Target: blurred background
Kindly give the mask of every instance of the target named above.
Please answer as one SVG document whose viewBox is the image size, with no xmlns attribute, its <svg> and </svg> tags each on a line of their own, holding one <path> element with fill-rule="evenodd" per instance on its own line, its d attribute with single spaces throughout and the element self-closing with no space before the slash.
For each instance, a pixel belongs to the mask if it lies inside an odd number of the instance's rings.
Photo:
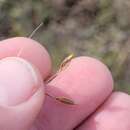
<svg viewBox="0 0 130 130">
<path fill-rule="evenodd" d="M 123 91 L 130 93 L 130 0 L 0 0 L 0 40 L 10 37 L 19 36 L 28 36 L 43 20 L 44 24 L 34 36 L 33 39 L 37 40 L 47 48 L 51 55 L 56 70 L 61 61 L 67 56 L 72 53 L 73 53 L 77 56 L 83 55 L 95 57 L 99 59 L 104 62 L 108 66 L 112 73 L 115 81 L 115 89 Z"/>
</svg>

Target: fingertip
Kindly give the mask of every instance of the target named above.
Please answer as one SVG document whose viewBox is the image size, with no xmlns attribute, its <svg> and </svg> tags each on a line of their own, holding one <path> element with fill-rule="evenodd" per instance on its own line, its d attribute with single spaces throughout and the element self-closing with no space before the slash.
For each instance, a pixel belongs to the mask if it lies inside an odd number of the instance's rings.
<svg viewBox="0 0 130 130">
<path fill-rule="evenodd" d="M 19 56 L 20 57 L 21 57 L 27 60 L 33 64 L 40 70 L 41 74 L 42 75 L 44 79 L 51 73 L 51 59 L 46 49 L 37 42 L 35 40 L 25 37 L 13 37 L 15 38 L 11 38 L 1 41 L 0 48 L 0 57 L 1 59 L 7 57 L 12 56 L 16 56 L 14 57 L 18 56 L 18 54 L 21 50 L 22 48 L 22 51 Z"/>
<path fill-rule="evenodd" d="M 102 85 L 102 89 L 103 93 L 101 94 L 104 94 L 108 92 L 110 93 L 105 95 L 109 95 L 112 91 L 113 89 L 113 85 L 114 83 L 113 78 L 111 73 L 107 66 L 99 60 L 95 58 L 86 56 L 79 56 L 81 57 L 77 57 L 73 59 L 72 60 L 70 64 L 70 69 L 68 66 L 68 69 L 78 74 L 79 74 L 79 79 L 80 81 L 80 76 L 84 75 L 84 79 L 85 77 L 87 82 L 88 79 L 88 83 L 91 82 L 93 83 L 89 84 L 90 86 L 94 84 L 95 84 L 95 87 L 91 88 L 93 90 L 89 91 L 91 94 L 91 91 L 99 91 L 96 89 L 99 89 L 99 85 L 101 87 Z M 104 90 L 105 88 L 105 92 Z"/>
<path fill-rule="evenodd" d="M 107 66 L 108 65 L 106 65 L 101 61 L 99 59 L 87 56 L 79 56 L 81 57 L 77 57 L 72 60 L 72 61 L 76 62 L 74 63 L 76 64 L 80 67 L 84 66 L 89 67 L 88 70 L 89 71 L 93 74 L 93 77 L 95 73 L 93 68 L 97 69 L 98 72 L 105 72 L 103 73 L 107 75 L 106 76 L 110 79 L 112 85 L 111 85 L 113 88 L 113 79 L 112 74 Z M 90 67 L 90 71 L 89 69 Z"/>
</svg>

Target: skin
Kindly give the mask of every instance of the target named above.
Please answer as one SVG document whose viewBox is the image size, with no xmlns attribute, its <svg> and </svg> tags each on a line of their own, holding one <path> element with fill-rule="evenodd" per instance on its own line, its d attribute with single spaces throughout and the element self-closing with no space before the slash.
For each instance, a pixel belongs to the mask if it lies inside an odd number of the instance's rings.
<svg viewBox="0 0 130 130">
<path fill-rule="evenodd" d="M 112 92 L 113 88 L 113 82 L 111 74 L 107 67 L 99 61 L 93 58 L 87 57 L 78 57 L 73 59 L 65 69 L 60 72 L 57 77 L 47 84 L 43 81 L 51 74 L 52 67 L 50 57 L 47 51 L 40 44 L 33 40 L 26 38 L 22 37 L 18 37 L 5 40 L 0 42 L 0 82 L 0 130 L 11 130 L 9 129 L 17 130 L 118 130 L 130 130 L 130 124 L 129 122 L 130 118 L 130 96 L 124 93 L 120 92 Z M 63 96 L 73 100 L 76 105 L 67 105 L 59 102 L 44 94 L 47 93 L 55 97 L 59 96 Z M 23 48 L 21 52 L 19 51 Z"/>
</svg>

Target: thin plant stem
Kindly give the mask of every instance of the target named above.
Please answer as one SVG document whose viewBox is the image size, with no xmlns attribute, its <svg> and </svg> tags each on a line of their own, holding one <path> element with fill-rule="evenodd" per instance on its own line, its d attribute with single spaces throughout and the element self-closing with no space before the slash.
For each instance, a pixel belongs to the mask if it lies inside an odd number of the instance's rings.
<svg viewBox="0 0 130 130">
<path fill-rule="evenodd" d="M 43 22 L 41 22 L 31 33 L 28 37 L 28 38 L 32 38 L 37 31 L 38 31 L 41 26 L 43 26 Z M 19 58 L 22 53 L 24 49 L 24 47 L 22 47 L 17 54 L 17 58 L 18 56 Z"/>
<path fill-rule="evenodd" d="M 34 29 L 28 37 L 31 38 L 32 38 L 37 31 L 38 31 L 41 26 L 43 26 L 43 22 L 42 22 L 35 28 L 37 29 Z"/>
</svg>

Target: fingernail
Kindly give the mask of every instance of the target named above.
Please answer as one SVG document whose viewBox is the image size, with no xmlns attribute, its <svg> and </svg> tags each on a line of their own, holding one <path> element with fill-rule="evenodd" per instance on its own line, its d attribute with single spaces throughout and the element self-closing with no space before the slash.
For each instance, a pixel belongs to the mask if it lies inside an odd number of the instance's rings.
<svg viewBox="0 0 130 130">
<path fill-rule="evenodd" d="M 12 106 L 17 105 L 23 102 L 24 102 L 32 96 L 38 89 L 38 88 L 42 86 L 42 81 L 40 75 L 36 69 L 28 62 L 25 60 L 21 58 L 15 57 L 8 57 L 1 60 L 0 61 L 0 105 L 5 105 Z"/>
</svg>

